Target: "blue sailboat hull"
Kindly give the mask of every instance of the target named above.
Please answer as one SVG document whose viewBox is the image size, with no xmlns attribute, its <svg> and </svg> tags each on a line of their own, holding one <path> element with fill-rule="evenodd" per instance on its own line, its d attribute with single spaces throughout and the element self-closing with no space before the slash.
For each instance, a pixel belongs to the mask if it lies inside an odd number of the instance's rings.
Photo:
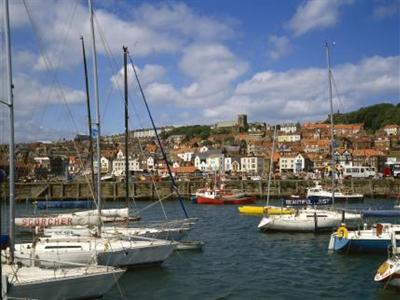
<svg viewBox="0 0 400 300">
<path fill-rule="evenodd" d="M 377 240 L 367 239 L 355 239 L 341 238 L 335 237 L 334 246 L 334 251 L 339 252 L 368 252 L 386 252 L 391 245 L 391 239 L 381 239 Z M 400 241 L 396 241 L 398 247 L 400 247 Z"/>
<path fill-rule="evenodd" d="M 37 209 L 91 209 L 93 206 L 93 201 L 91 200 L 66 200 L 62 201 L 37 201 L 36 204 Z"/>
</svg>

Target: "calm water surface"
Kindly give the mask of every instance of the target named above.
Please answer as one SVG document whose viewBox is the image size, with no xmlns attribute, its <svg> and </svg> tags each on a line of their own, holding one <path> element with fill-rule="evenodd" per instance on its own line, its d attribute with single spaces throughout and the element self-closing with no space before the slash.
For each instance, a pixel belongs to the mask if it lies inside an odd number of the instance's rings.
<svg viewBox="0 0 400 300">
<path fill-rule="evenodd" d="M 159 267 L 142 268 L 129 271 L 123 276 L 118 285 L 103 299 L 260 299 L 400 299 L 400 295 L 392 290 L 384 290 L 382 286 L 372 280 L 379 265 L 385 260 L 386 255 L 350 255 L 328 254 L 327 250 L 330 234 L 316 234 L 261 233 L 257 228 L 260 217 L 238 215 L 236 206 L 212 206 L 191 204 L 187 203 L 187 208 L 191 217 L 200 218 L 188 238 L 194 240 L 200 240 L 206 243 L 203 252 L 185 251 L 175 253 Z M 394 200 L 365 200 L 364 207 L 387 208 L 393 207 Z M 178 202 L 172 201 L 164 204 L 168 216 L 172 219 L 182 215 Z M 143 219 L 148 220 L 160 219 L 162 215 L 160 206 L 142 212 Z M 27 211 L 25 204 L 18 204 L 17 215 Z M 140 202 L 137 207 L 142 208 L 150 204 L 150 202 Z M 107 206 L 117 206 L 118 204 L 107 203 Z M 394 222 L 400 222 L 400 220 L 387 220 Z"/>
<path fill-rule="evenodd" d="M 127 272 L 120 282 L 120 287 L 126 299 L 134 297 L 138 299 L 306 299 L 400 299 L 400 295 L 393 291 L 385 290 L 372 280 L 379 265 L 386 259 L 385 255 L 348 255 L 328 254 L 327 250 L 330 234 L 317 234 L 260 233 L 257 228 L 260 217 L 243 216 L 239 215 L 235 206 L 213 206 L 189 204 L 188 209 L 191 215 L 200 218 L 190 235 L 189 239 L 205 241 L 206 245 L 203 252 L 180 252 L 173 255 L 160 267 L 136 270 Z M 367 200 L 363 203 L 366 207 L 389 208 L 394 204 L 391 200 Z M 121 294 L 116 287 L 105 299 L 122 299 Z M 177 203 L 165 203 L 169 214 L 179 208 Z"/>
</svg>

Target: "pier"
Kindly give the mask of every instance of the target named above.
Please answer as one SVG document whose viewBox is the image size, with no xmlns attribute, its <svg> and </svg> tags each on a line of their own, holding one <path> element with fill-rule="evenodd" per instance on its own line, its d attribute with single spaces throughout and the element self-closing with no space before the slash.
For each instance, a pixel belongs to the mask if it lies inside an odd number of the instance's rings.
<svg viewBox="0 0 400 300">
<path fill-rule="evenodd" d="M 45 199 L 52 200 L 69 200 L 74 199 L 78 200 L 94 198 L 87 182 L 48 182 L 16 183 L 16 195 L 17 201 L 26 201 L 26 199 L 37 200 L 41 200 Z M 343 183 L 344 188 L 355 193 L 360 193 L 369 198 L 397 198 L 400 193 L 400 179 L 392 179 L 386 179 L 344 180 Z M 138 181 L 130 183 L 130 197 L 139 200 L 153 200 L 158 198 L 157 194 L 162 198 L 172 194 L 171 181 L 163 181 L 157 182 L 155 186 L 152 182 L 146 181 Z M 307 187 L 313 186 L 314 182 L 310 180 L 278 180 L 271 183 L 271 198 L 280 198 L 287 197 L 291 195 L 305 195 Z M 252 180 L 223 181 L 226 188 L 243 190 L 247 195 L 262 197 L 267 196 L 267 180 L 252 181 Z M 125 182 L 108 181 L 102 183 L 102 197 L 108 201 L 125 199 Z M 207 181 L 204 179 L 198 179 L 189 181 L 178 181 L 177 184 L 181 195 L 187 198 L 198 189 L 204 187 Z M 0 184 L 0 196 L 2 200 L 7 199 L 8 187 L 7 183 Z M 323 185 L 329 186 L 329 180 L 321 181 Z"/>
</svg>

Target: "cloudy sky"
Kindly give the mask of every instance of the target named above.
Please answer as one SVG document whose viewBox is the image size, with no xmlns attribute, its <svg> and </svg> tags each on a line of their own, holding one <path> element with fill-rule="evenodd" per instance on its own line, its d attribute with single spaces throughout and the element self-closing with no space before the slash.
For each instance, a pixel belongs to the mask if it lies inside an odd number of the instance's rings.
<svg viewBox="0 0 400 300">
<path fill-rule="evenodd" d="M 247 113 L 249 121 L 278 122 L 316 120 L 324 119 L 329 111 L 328 82 L 324 45 L 326 41 L 334 42 L 331 52 L 334 80 L 335 110 L 349 111 L 380 102 L 398 103 L 400 96 L 400 61 L 399 57 L 400 37 L 400 0 L 351 0 L 271 1 L 260 0 L 242 1 L 217 0 L 167 1 L 128 1 L 94 0 L 98 61 L 102 134 L 123 132 L 122 63 L 122 46 L 127 45 L 138 72 L 157 125 L 210 124 L 219 121 L 235 119 L 238 113 Z M 86 106 L 80 36 L 84 36 L 89 60 L 90 82 L 92 87 L 90 35 L 87 1 L 13 0 L 10 5 L 17 140 L 46 140 L 72 136 L 86 131 Z M 130 67 L 130 128 L 148 127 L 149 123 Z M 5 84 L 4 31 L 1 27 L 1 75 L 0 98 L 5 99 Z M 0 143 L 6 142 L 7 130 L 5 107 L 0 107 Z M 94 115 L 93 91 L 91 87 L 92 109 Z M 1 5 L 1 25 L 3 12 Z"/>
</svg>

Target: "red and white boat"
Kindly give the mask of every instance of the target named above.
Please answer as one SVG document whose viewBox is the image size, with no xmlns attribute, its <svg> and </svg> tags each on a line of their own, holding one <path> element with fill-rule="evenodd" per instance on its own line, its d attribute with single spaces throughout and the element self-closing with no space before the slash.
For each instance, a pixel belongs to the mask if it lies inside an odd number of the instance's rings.
<svg viewBox="0 0 400 300">
<path fill-rule="evenodd" d="M 236 190 L 232 190 L 226 189 L 220 188 L 222 189 L 200 189 L 195 193 L 196 199 L 196 203 L 199 204 L 223 205 L 230 205 L 228 204 L 235 205 L 255 203 L 256 199 L 255 197 L 246 197 L 244 193 L 240 191 Z"/>
</svg>

